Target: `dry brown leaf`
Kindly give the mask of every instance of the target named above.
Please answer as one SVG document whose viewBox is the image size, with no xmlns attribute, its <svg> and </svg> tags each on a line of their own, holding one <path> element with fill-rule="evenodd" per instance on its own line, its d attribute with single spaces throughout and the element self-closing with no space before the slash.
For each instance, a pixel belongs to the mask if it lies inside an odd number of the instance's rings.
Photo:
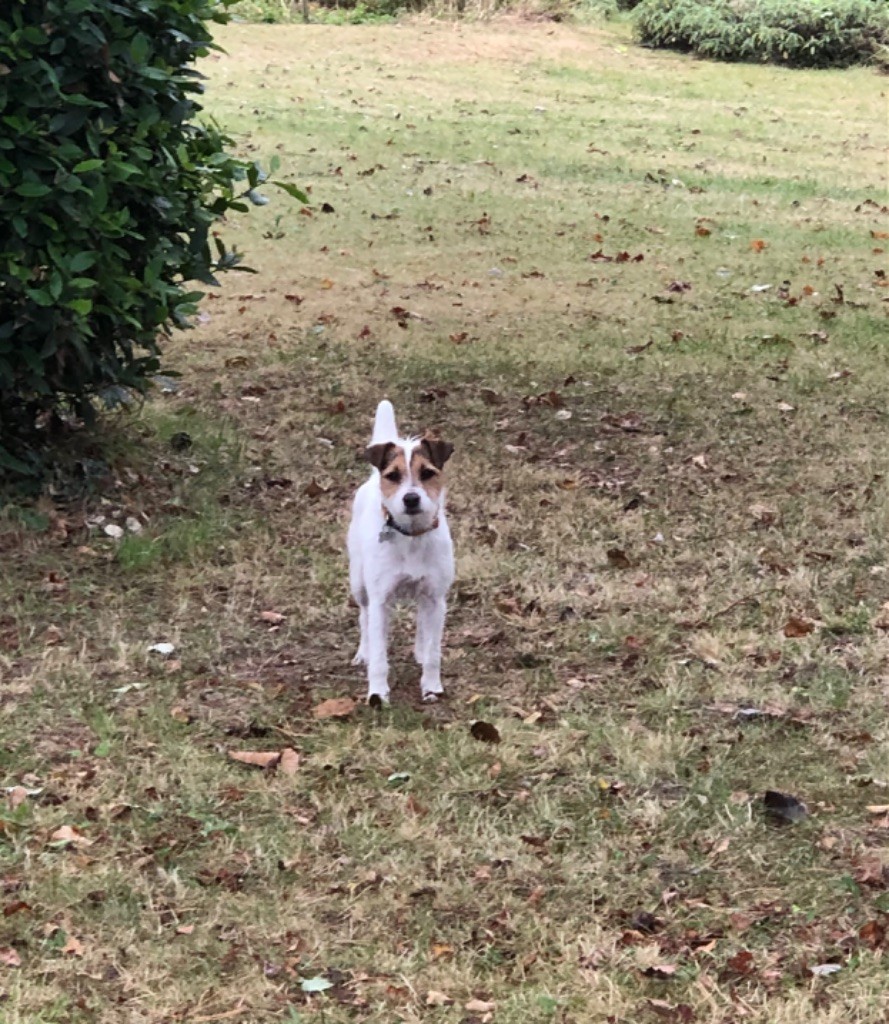
<svg viewBox="0 0 889 1024">
<path fill-rule="evenodd" d="M 330 488 L 326 488 L 320 484 L 313 478 L 305 488 L 304 492 L 306 496 L 313 500 L 327 493 Z"/>
<path fill-rule="evenodd" d="M 650 966 L 644 969 L 643 974 L 648 977 L 663 979 L 671 978 L 677 972 L 677 966 L 670 964 L 659 964 Z"/>
<path fill-rule="evenodd" d="M 15 786 L 7 791 L 7 798 L 11 809 L 14 810 L 26 800 L 29 792 L 22 786 Z"/>
<path fill-rule="evenodd" d="M 11 947 L 0 948 L 0 965 L 8 967 L 17 968 L 21 966 L 21 959 L 16 950 Z"/>
<path fill-rule="evenodd" d="M 191 935 L 194 931 L 195 925 L 192 924 L 188 925 L 181 925 L 176 928 L 176 934 L 181 935 Z"/>
<path fill-rule="evenodd" d="M 432 943 L 431 950 L 433 959 L 437 960 L 451 957 L 454 953 L 454 948 L 452 945 L 444 943 Z"/>
<path fill-rule="evenodd" d="M 880 815 L 889 813 L 889 804 L 884 804 L 880 805 L 867 805 L 867 810 L 869 814 L 876 815 Z"/>
<path fill-rule="evenodd" d="M 254 766 L 264 769 L 267 769 L 275 765 L 279 762 L 281 755 L 279 751 L 229 751 L 228 755 L 230 759 L 247 765 Z"/>
<path fill-rule="evenodd" d="M 467 1012 L 482 1013 L 488 1013 L 493 1012 L 496 1008 L 496 1002 L 492 1001 L 486 1001 L 474 998 L 470 1000 L 465 1004 L 464 1008 Z"/>
<path fill-rule="evenodd" d="M 778 522 L 779 514 L 776 509 L 761 503 L 755 503 L 749 507 L 749 512 L 755 521 L 765 526 L 769 526 L 774 525 Z"/>
<path fill-rule="evenodd" d="M 790 638 L 800 638 L 808 635 L 814 631 L 815 625 L 812 621 L 796 616 L 791 616 L 784 626 L 783 631 L 784 636 Z"/>
<path fill-rule="evenodd" d="M 726 967 L 735 973 L 743 975 L 750 974 L 754 968 L 754 957 L 751 951 L 745 950 L 741 950 L 726 961 Z"/>
<path fill-rule="evenodd" d="M 628 569 L 632 567 L 632 563 L 624 551 L 618 548 L 612 548 L 607 551 L 607 558 L 608 562 L 611 567 L 623 570 Z"/>
<path fill-rule="evenodd" d="M 885 602 L 881 607 L 879 612 L 872 622 L 874 628 L 882 630 L 889 631 L 889 602 Z"/>
<path fill-rule="evenodd" d="M 861 927 L 858 934 L 860 940 L 866 944 L 870 949 L 876 949 L 884 945 L 886 938 L 886 929 L 883 923 L 875 920 L 871 920 Z"/>
<path fill-rule="evenodd" d="M 295 775 L 300 765 L 300 757 L 298 753 L 291 748 L 287 747 L 280 752 L 279 769 L 284 775 L 291 776 Z"/>
<path fill-rule="evenodd" d="M 768 243 L 763 240 L 759 239 L 755 239 L 750 242 L 750 247 L 751 251 L 756 252 L 761 252 L 766 249 Z"/>
<path fill-rule="evenodd" d="M 51 834 L 50 840 L 54 842 L 63 842 L 70 843 L 79 847 L 91 845 L 91 841 L 81 833 L 69 825 L 63 825 Z"/>
<path fill-rule="evenodd" d="M 73 936 L 69 936 L 68 940 L 62 949 L 62 954 L 80 957 L 84 956 L 85 948 L 82 942 Z"/>
<path fill-rule="evenodd" d="M 425 1004 L 428 1006 L 445 1006 L 452 1005 L 454 1000 L 449 997 L 445 994 L 441 992 L 433 990 L 429 990 L 426 995 Z"/>
<path fill-rule="evenodd" d="M 264 622 L 274 625 L 279 624 L 284 621 L 285 617 L 282 613 L 271 610 L 267 610 L 260 613 L 260 619 Z"/>
<path fill-rule="evenodd" d="M 479 720 L 472 723 L 470 730 L 471 735 L 478 740 L 489 743 L 499 743 L 501 739 L 500 734 L 495 725 Z"/>
<path fill-rule="evenodd" d="M 353 699 L 346 697 L 332 698 L 324 701 L 313 710 L 313 716 L 317 719 L 335 718 L 338 719 L 346 718 L 352 714 L 356 707 L 356 703 Z"/>
</svg>

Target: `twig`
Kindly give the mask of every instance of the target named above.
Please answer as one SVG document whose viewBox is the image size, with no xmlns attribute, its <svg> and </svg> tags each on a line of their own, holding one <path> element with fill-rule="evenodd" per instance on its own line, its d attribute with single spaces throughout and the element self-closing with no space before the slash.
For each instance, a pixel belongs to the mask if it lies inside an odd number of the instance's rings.
<svg viewBox="0 0 889 1024">
<path fill-rule="evenodd" d="M 189 1024 L 208 1024 L 212 1022 L 230 1019 L 248 1012 L 249 1008 L 242 1004 L 231 1010 L 224 1012 L 215 1014 L 198 1016 L 189 1018 Z"/>
<path fill-rule="evenodd" d="M 684 623 L 688 628 L 701 628 L 710 624 L 718 618 L 728 613 L 740 605 L 751 603 L 755 603 L 757 598 L 772 593 L 777 592 L 781 589 L 777 587 L 770 587 L 738 599 L 719 611 L 706 618 L 690 622 Z"/>
</svg>

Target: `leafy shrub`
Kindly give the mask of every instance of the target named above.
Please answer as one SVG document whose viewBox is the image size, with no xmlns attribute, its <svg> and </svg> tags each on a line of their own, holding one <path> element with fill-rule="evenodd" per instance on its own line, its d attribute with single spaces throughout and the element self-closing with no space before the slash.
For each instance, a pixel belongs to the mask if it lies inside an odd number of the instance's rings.
<svg viewBox="0 0 889 1024">
<path fill-rule="evenodd" d="M 299 0 L 237 0 L 231 7 L 231 15 L 236 18 L 251 22 L 270 23 L 286 23 L 302 19 L 302 10 Z"/>
<path fill-rule="evenodd" d="M 637 31 L 643 44 L 675 49 L 714 59 L 781 63 L 797 67 L 815 67 L 846 66 L 870 60 L 889 39 L 889 9 L 883 0 L 749 0 L 642 0 L 636 10 Z"/>
<path fill-rule="evenodd" d="M 215 273 L 236 266 L 241 258 L 210 233 L 215 220 L 227 211 L 248 209 L 244 200 L 265 201 L 254 189 L 265 177 L 261 170 L 226 153 L 230 141 L 215 123 L 197 123 L 202 77 L 192 63 L 213 48 L 207 22 L 225 22 L 225 0 L 6 0 L 0 16 L 0 468 L 26 473 L 30 468 L 23 439 L 51 414 L 66 409 L 90 419 L 96 396 L 143 389 L 159 368 L 160 342 L 175 327 L 187 326 L 201 292 L 187 290 L 186 281 L 216 284 Z"/>
</svg>

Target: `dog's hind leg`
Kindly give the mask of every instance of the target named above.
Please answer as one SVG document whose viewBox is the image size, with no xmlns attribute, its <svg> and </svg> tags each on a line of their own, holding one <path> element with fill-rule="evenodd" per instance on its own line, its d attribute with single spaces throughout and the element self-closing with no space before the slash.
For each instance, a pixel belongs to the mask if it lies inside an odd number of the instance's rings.
<svg viewBox="0 0 889 1024">
<path fill-rule="evenodd" d="M 424 701 L 431 702 L 436 700 L 443 691 L 441 680 L 441 645 L 446 613 L 445 597 L 423 597 L 418 601 L 417 620 L 417 637 L 415 645 L 415 655 L 422 666 L 421 691 Z"/>
</svg>

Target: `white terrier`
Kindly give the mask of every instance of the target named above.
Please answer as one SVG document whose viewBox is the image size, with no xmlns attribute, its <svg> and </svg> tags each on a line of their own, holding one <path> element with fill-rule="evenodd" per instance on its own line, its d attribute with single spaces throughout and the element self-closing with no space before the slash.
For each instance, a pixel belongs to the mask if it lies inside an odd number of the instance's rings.
<svg viewBox="0 0 889 1024">
<path fill-rule="evenodd" d="M 446 612 L 446 597 L 454 578 L 453 545 L 445 516 L 443 468 L 454 446 L 438 439 L 399 438 L 392 404 L 385 400 L 379 403 L 367 457 L 373 468 L 371 476 L 356 492 L 348 535 L 351 592 L 360 609 L 361 643 L 352 664 L 368 665 L 368 701 L 375 697 L 385 702 L 389 699 L 387 644 L 389 616 L 392 604 L 400 598 L 414 598 L 417 603 L 417 630 L 413 656 L 422 667 L 421 690 L 424 701 L 435 701 L 441 692 L 441 644 Z"/>
</svg>

